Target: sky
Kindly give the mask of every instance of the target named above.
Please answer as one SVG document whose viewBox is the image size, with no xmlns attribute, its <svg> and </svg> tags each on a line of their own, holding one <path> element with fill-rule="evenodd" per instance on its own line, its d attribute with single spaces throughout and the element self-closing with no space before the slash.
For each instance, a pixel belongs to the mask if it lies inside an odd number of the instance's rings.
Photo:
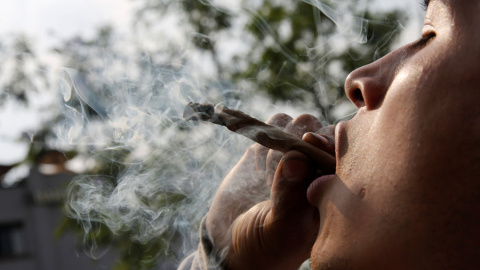
<svg viewBox="0 0 480 270">
<path fill-rule="evenodd" d="M 58 38 L 64 38 L 79 34 L 86 35 L 92 35 L 97 27 L 108 23 L 112 24 L 118 29 L 128 29 L 130 22 L 130 11 L 133 7 L 135 1 L 123 0 L 14 0 L 0 0 L 0 34 L 19 32 L 24 32 L 35 39 L 42 44 L 46 45 Z M 418 0 L 374 0 L 375 4 L 371 5 L 375 8 L 384 10 L 394 7 L 400 7 L 409 10 L 419 10 L 420 5 Z"/>
<path fill-rule="evenodd" d="M 15 33 L 22 32 L 35 41 L 35 45 L 39 48 L 49 48 L 57 42 L 76 35 L 89 36 L 93 35 L 98 27 L 109 24 L 118 30 L 128 31 L 131 20 L 130 12 L 134 6 L 134 1 L 127 0 L 6 0 L 0 0 L 0 38 Z M 12 164 L 23 159 L 29 146 L 24 143 L 16 143 L 12 141 L 18 132 L 35 128 L 38 122 L 35 110 L 18 110 L 18 104 L 10 103 L 0 109 L 0 164 Z M 372 5 L 377 9 L 385 10 L 394 7 L 399 7 L 410 12 L 417 12 L 418 16 L 413 18 L 421 18 L 419 0 L 374 0 L 378 3 Z M 403 43 L 413 40 L 412 36 L 418 35 L 420 22 L 418 20 L 412 22 L 412 28 L 407 25 L 402 40 L 398 43 Z"/>
<path fill-rule="evenodd" d="M 86 35 L 91 35 L 97 27 L 107 23 L 112 23 L 120 29 L 128 26 L 130 21 L 129 10 L 131 9 L 133 1 L 123 0 L 33 0 L 2 0 L 0 3 L 0 34 L 19 32 L 24 32 L 43 43 L 56 38 L 63 38 L 79 34 Z"/>
<path fill-rule="evenodd" d="M 60 41 L 76 35 L 89 36 L 93 35 L 98 27 L 108 24 L 112 25 L 118 29 L 128 29 L 130 22 L 129 11 L 132 7 L 132 1 L 124 0 L 5 0 L 0 0 L 0 37 L 8 36 L 20 32 L 24 33 L 35 42 L 36 48 L 48 48 Z M 23 110 L 19 109 L 20 104 L 8 103 L 0 109 L 0 164 L 11 164 L 23 160 L 28 150 L 28 145 L 23 142 L 15 142 L 14 138 L 18 136 L 19 131 L 34 130 L 38 125 L 39 120 L 35 108 Z"/>
</svg>

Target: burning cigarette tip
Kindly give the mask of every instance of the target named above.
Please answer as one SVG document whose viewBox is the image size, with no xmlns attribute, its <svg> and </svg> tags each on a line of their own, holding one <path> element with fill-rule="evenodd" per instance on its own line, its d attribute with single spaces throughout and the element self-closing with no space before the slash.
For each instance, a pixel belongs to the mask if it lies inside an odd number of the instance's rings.
<svg viewBox="0 0 480 270">
<path fill-rule="evenodd" d="M 188 121 L 208 121 L 217 124 L 225 126 L 226 124 L 222 117 L 220 115 L 221 110 L 218 106 L 214 106 L 211 104 L 204 104 L 189 102 L 184 109 L 183 118 Z"/>
<path fill-rule="evenodd" d="M 213 116 L 215 112 L 214 106 L 210 104 L 204 104 L 189 102 L 191 103 L 188 103 L 184 110 L 183 117 L 187 120 L 194 120 L 198 121 L 199 120 L 206 121 L 210 120 Z"/>
</svg>

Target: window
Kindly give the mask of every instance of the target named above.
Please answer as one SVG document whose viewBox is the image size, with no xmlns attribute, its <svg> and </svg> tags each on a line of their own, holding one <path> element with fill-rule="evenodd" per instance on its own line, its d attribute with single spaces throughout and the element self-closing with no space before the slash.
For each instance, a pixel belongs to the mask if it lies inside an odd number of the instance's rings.
<svg viewBox="0 0 480 270">
<path fill-rule="evenodd" d="M 0 259 L 11 258 L 21 256 L 26 254 L 24 227 L 22 223 L 12 223 L 8 224 L 0 224 Z"/>
</svg>

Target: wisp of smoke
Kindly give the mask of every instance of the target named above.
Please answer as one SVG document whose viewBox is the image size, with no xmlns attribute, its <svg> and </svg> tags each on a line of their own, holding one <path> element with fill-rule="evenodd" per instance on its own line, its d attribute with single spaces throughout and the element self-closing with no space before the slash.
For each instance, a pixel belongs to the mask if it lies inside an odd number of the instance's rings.
<svg viewBox="0 0 480 270">
<path fill-rule="evenodd" d="M 225 173 L 233 164 L 249 142 L 240 138 L 232 136 L 225 130 L 205 125 L 194 126 L 182 119 L 183 108 L 188 101 L 209 99 L 209 91 L 194 83 L 195 79 L 189 76 L 195 72 L 184 70 L 160 70 L 154 80 L 161 81 L 162 86 L 157 88 L 137 82 L 129 81 L 123 76 L 102 81 L 102 88 L 91 87 L 88 75 L 69 68 L 57 69 L 63 104 L 61 108 L 64 118 L 58 127 L 58 136 L 66 145 L 74 145 L 79 149 L 84 149 L 84 154 L 94 157 L 102 171 L 95 175 L 81 175 L 70 184 L 68 192 L 67 215 L 79 221 L 89 242 L 92 238 L 87 235 L 94 233 L 99 224 L 107 226 L 110 231 L 117 235 L 128 234 L 133 241 L 143 244 L 161 241 L 163 249 L 158 252 L 175 253 L 179 257 L 192 248 L 198 223 L 206 211 L 215 190 Z"/>
<path fill-rule="evenodd" d="M 147 69 L 143 66 L 131 73 L 132 67 L 138 65 L 133 61 L 103 57 L 96 66 L 87 71 L 81 71 L 71 68 L 57 68 L 58 85 L 62 99 L 61 106 L 63 121 L 59 124 L 57 134 L 64 145 L 74 145 L 81 155 L 97 159 L 97 169 L 95 174 L 78 176 L 68 188 L 67 215 L 80 223 L 84 231 L 86 242 L 93 239 L 88 235 L 96 232 L 97 226 L 106 226 L 114 235 L 128 235 L 132 241 L 143 244 L 160 241 L 159 256 L 175 256 L 180 259 L 193 250 L 198 242 L 197 229 L 200 221 L 207 211 L 216 189 L 225 175 L 236 162 L 250 143 L 247 139 L 233 135 L 226 129 L 219 126 L 190 123 L 183 120 L 182 115 L 185 105 L 189 102 L 223 103 L 231 108 L 241 108 L 262 117 L 271 115 L 273 106 L 262 99 L 256 99 L 252 93 L 238 93 L 241 98 L 229 98 L 231 90 L 221 88 L 222 84 L 206 86 L 198 74 L 198 68 L 187 59 L 182 65 L 156 66 L 150 63 Z M 345 12 L 349 8 L 342 6 L 332 8 L 318 0 L 302 0 L 315 7 L 336 24 L 338 32 L 352 42 L 363 43 L 367 42 L 366 29 L 368 21 Z M 295 63 L 297 57 L 285 50 L 280 50 L 286 58 Z M 260 20 L 263 31 L 268 35 L 270 31 L 266 22 Z M 303 108 L 308 110 L 313 104 L 304 104 Z"/>
<path fill-rule="evenodd" d="M 339 34 L 347 36 L 351 42 L 363 43 L 367 42 L 367 34 L 368 20 L 361 17 L 355 16 L 352 7 L 358 7 L 359 3 L 354 3 L 354 1 L 333 1 L 338 5 L 334 8 L 319 0 L 301 0 L 304 2 L 310 4 L 315 7 L 323 14 L 331 20 L 336 25 Z"/>
</svg>

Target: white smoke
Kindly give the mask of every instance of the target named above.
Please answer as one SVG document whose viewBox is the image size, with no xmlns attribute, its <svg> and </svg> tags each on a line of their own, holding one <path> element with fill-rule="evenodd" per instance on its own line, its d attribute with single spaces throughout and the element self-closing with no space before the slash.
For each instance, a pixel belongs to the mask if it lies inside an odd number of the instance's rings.
<svg viewBox="0 0 480 270">
<path fill-rule="evenodd" d="M 91 241 L 89 234 L 95 233 L 98 226 L 105 226 L 116 235 L 128 234 L 133 241 L 144 244 L 162 240 L 163 256 L 173 252 L 179 259 L 194 249 L 198 240 L 197 232 L 198 224 L 207 211 L 219 183 L 251 143 L 247 139 L 232 133 L 223 127 L 200 123 L 186 122 L 182 117 L 185 105 L 190 102 L 222 103 L 232 108 L 240 108 L 263 120 L 278 112 L 287 112 L 293 116 L 314 111 L 316 104 L 308 100 L 300 104 L 289 102 L 272 102 L 254 91 L 228 86 L 223 82 L 216 83 L 205 79 L 205 56 L 189 50 L 190 46 L 182 44 L 181 57 L 178 62 L 160 65 L 146 53 L 139 62 L 138 55 L 122 58 L 114 53 L 101 55 L 86 71 L 70 67 L 56 69 L 57 85 L 61 94 L 61 108 L 63 117 L 57 131 L 62 147 L 74 147 L 86 159 L 96 159 L 98 172 L 94 175 L 81 175 L 74 180 L 68 190 L 67 215 L 79 221 L 84 231 L 86 241 Z M 303 0 L 315 7 L 337 25 L 337 34 L 325 43 L 329 43 L 331 48 L 342 49 L 342 43 L 367 43 L 366 27 L 369 21 L 350 15 L 348 4 L 352 1 L 345 1 L 333 7 L 316 0 Z M 265 35 L 272 35 L 272 42 L 276 44 L 279 37 L 275 37 L 265 21 L 259 20 L 259 27 Z M 291 62 L 297 62 L 297 57 L 283 47 L 279 51 Z M 313 64 L 323 69 L 331 50 L 323 53 L 326 57 Z M 259 16 L 244 8 L 238 22 L 245 21 L 243 16 Z M 306 48 L 306 53 L 314 55 L 323 48 L 320 44 L 317 48 Z M 188 36 L 204 37 L 197 33 Z M 334 102 L 326 95 L 326 102 Z M 220 61 L 229 61 L 227 56 Z"/>
</svg>

